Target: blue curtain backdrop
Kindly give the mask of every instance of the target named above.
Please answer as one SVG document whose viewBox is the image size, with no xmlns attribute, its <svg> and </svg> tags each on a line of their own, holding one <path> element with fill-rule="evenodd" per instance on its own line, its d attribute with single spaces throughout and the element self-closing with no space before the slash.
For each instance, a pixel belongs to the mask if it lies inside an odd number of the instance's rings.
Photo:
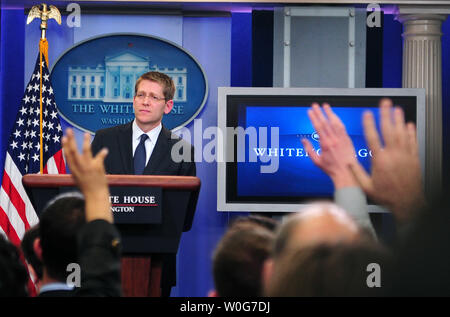
<svg viewBox="0 0 450 317">
<path fill-rule="evenodd" d="M 383 67 L 382 71 L 383 75 L 383 88 L 402 88 L 402 47 L 403 43 L 401 33 L 402 35 L 402 24 L 395 20 L 393 15 L 384 15 L 382 52 L 383 58 Z"/>
<path fill-rule="evenodd" d="M 203 128 L 217 125 L 217 86 L 252 86 L 252 45 L 252 12 L 245 13 L 239 12 L 227 17 L 157 17 L 153 16 L 139 17 L 127 16 L 126 20 L 119 16 L 83 16 L 82 23 L 85 27 L 68 29 L 63 19 L 63 26 L 49 30 L 50 62 L 51 66 L 62 52 L 78 41 L 99 33 L 112 33 L 118 28 L 141 33 L 155 32 L 160 36 L 180 44 L 193 54 L 204 68 L 209 80 L 209 96 L 206 106 L 199 116 L 203 121 Z M 216 205 L 216 164 L 198 163 L 198 175 L 203 183 L 193 227 L 191 231 L 183 235 L 178 256 L 178 285 L 171 294 L 175 296 L 205 296 L 213 286 L 211 270 L 211 258 L 215 245 L 222 235 L 230 219 L 240 214 L 234 213 L 218 213 Z M 23 9 L 1 9 L 0 66 L 0 112 L 1 116 L 0 139 L 0 165 L 3 169 L 5 152 L 20 100 L 24 91 L 24 84 L 32 74 L 29 66 L 34 63 L 38 49 L 39 32 L 37 24 L 25 26 L 25 17 Z M 402 28 L 400 23 L 394 20 L 392 15 L 386 15 L 384 21 L 383 44 L 383 87 L 401 87 L 401 59 L 402 53 L 401 36 Z M 448 18 L 443 27 L 443 105 L 444 141 L 449 137 L 450 75 L 450 22 Z M 444 143 L 444 168 L 448 170 L 449 147 Z M 170 31 L 165 27 L 158 27 L 163 19 L 171 20 Z M 140 27 L 130 22 L 134 19 Z M 192 123 L 188 128 L 193 132 Z M 253 50 L 259 49 L 253 45 Z M 142 25 L 148 27 L 143 30 Z"/>
<path fill-rule="evenodd" d="M 18 110 L 19 104 L 24 92 L 24 46 L 25 24 L 25 18 L 23 8 L 8 9 L 2 7 L 0 13 L 1 17 L 0 40 L 0 114 L 1 121 L 0 134 L 0 166 L 1 170 L 0 181 L 2 180 L 4 163 L 9 138 Z M 36 38 L 36 45 L 38 45 L 39 38 Z M 34 62 L 37 55 L 34 56 Z"/>
<path fill-rule="evenodd" d="M 199 162 L 197 166 L 197 175 L 202 183 L 197 209 L 192 229 L 182 235 L 177 264 L 178 283 L 171 295 L 176 296 L 206 296 L 208 291 L 213 286 L 210 260 L 213 249 L 223 232 L 228 219 L 228 214 L 217 212 L 216 204 L 217 190 L 217 163 Z M 194 54 L 204 69 L 208 78 L 209 92 L 207 104 L 198 118 L 202 119 L 202 127 L 217 126 L 217 87 L 230 85 L 231 18 L 215 17 L 206 17 L 204 18 L 183 18 L 183 47 Z M 203 147 L 211 140 L 203 140 Z M 192 123 L 189 128 L 193 137 Z"/>
<path fill-rule="evenodd" d="M 231 39 L 231 86 L 236 87 L 252 87 L 252 13 L 237 12 L 232 14 Z"/>
</svg>

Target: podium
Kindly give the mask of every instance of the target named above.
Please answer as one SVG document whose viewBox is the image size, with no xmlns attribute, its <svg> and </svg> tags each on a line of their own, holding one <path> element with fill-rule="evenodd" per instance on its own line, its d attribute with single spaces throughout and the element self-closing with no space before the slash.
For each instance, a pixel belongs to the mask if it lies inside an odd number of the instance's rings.
<svg viewBox="0 0 450 317">
<path fill-rule="evenodd" d="M 107 175 L 110 192 L 114 194 L 113 200 L 120 196 L 122 192 L 155 193 L 157 201 L 150 204 L 144 204 L 140 201 L 135 202 L 145 219 L 144 223 L 139 219 L 128 222 L 126 213 L 119 216 L 113 211 L 115 224 L 121 234 L 123 255 L 121 261 L 123 296 L 157 297 L 161 295 L 160 285 L 162 268 L 162 255 L 167 254 L 177 254 L 181 233 L 191 229 L 201 184 L 199 178 L 191 176 L 124 175 Z M 23 177 L 22 181 L 29 197 L 39 217 L 48 202 L 57 195 L 65 192 L 77 190 L 71 175 L 52 175 L 28 174 Z M 147 206 L 158 207 L 155 211 Z M 129 212 L 131 218 L 134 212 Z"/>
</svg>

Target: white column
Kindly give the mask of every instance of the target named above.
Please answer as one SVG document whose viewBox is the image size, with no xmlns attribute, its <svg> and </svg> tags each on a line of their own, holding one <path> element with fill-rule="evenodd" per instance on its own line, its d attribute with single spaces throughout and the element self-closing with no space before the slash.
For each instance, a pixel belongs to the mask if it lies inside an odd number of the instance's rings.
<svg viewBox="0 0 450 317">
<path fill-rule="evenodd" d="M 397 18 L 403 25 L 403 71 L 402 86 L 405 88 L 425 88 L 426 92 L 426 126 L 425 147 L 426 151 L 425 158 L 425 176 L 424 180 L 425 190 L 427 196 L 440 190 L 442 185 L 442 69 L 441 26 L 447 15 L 435 14 L 422 14 L 400 14 Z"/>
</svg>

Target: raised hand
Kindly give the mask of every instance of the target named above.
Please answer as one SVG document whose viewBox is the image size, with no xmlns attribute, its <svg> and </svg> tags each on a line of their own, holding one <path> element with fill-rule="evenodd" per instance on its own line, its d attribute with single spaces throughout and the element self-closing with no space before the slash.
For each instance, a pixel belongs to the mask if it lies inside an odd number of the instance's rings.
<svg viewBox="0 0 450 317">
<path fill-rule="evenodd" d="M 413 215 L 416 210 L 425 204 L 422 182 L 415 125 L 411 123 L 405 124 L 403 109 L 399 107 L 394 108 L 390 99 L 385 98 L 380 101 L 381 131 L 384 142 L 383 146 L 377 131 L 373 115 L 370 111 L 363 114 L 364 133 L 369 147 L 372 152 L 372 160 L 371 175 L 368 175 L 360 164 L 351 164 L 351 170 L 365 193 L 377 202 L 385 205 L 392 211 L 398 222 L 405 222 Z"/>
<path fill-rule="evenodd" d="M 112 223 L 113 219 L 110 208 L 109 197 L 109 191 L 104 166 L 104 160 L 107 155 L 107 149 L 103 149 L 93 158 L 90 145 L 90 137 L 87 132 L 84 136 L 82 154 L 79 154 L 72 129 L 67 129 L 66 134 L 62 140 L 63 150 L 68 164 L 76 183 L 85 197 L 86 201 L 86 220 L 91 221 L 97 219 L 101 219 L 106 220 Z"/>
<path fill-rule="evenodd" d="M 350 170 L 349 166 L 356 163 L 356 155 L 353 144 L 346 131 L 345 126 L 327 103 L 323 104 L 323 109 L 326 115 L 326 117 L 316 102 L 308 112 L 308 115 L 312 124 L 319 136 L 320 140 L 321 153 L 318 155 L 311 144 L 307 139 L 301 139 L 306 151 L 314 164 L 321 168 L 332 180 L 336 189 L 352 186 L 357 186 L 358 184 Z"/>
</svg>

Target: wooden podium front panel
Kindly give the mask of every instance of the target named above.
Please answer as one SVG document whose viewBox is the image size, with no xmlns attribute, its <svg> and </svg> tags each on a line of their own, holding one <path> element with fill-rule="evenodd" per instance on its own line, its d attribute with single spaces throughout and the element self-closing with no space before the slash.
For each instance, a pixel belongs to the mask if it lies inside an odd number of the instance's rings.
<svg viewBox="0 0 450 317">
<path fill-rule="evenodd" d="M 162 269 L 161 260 L 156 256 L 152 257 L 148 256 L 123 256 L 121 260 L 121 267 L 122 289 L 124 297 L 161 297 L 161 275 Z"/>
</svg>

